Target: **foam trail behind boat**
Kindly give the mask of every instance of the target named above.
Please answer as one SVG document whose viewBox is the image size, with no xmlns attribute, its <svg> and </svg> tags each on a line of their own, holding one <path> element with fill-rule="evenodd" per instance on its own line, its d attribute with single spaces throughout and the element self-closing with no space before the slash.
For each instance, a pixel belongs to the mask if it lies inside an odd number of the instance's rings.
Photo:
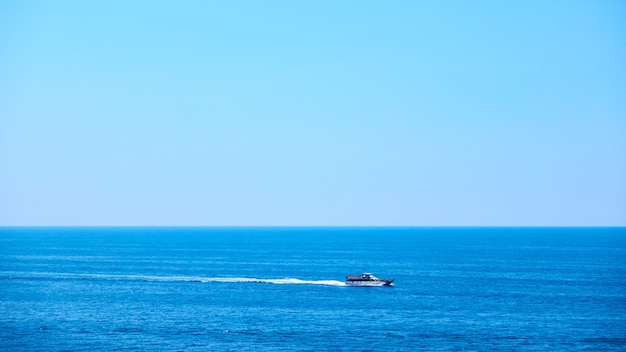
<svg viewBox="0 0 626 352">
<path fill-rule="evenodd" d="M 47 272 L 5 272 L 4 275 L 0 275 L 0 280 L 22 279 L 53 280 L 92 280 L 97 281 L 101 280 L 112 281 L 136 281 L 159 282 L 201 282 L 208 283 L 212 282 L 231 283 L 261 283 L 285 285 L 294 284 L 301 285 L 347 286 L 344 282 L 333 280 L 303 280 L 295 278 L 270 279 L 258 278 L 236 277 L 209 277 L 187 276 L 163 276 L 141 275 L 129 275 L 99 274 L 95 273 L 91 274 L 59 273 Z"/>
<path fill-rule="evenodd" d="M 244 283 L 258 283 L 279 284 L 283 285 L 288 284 L 313 285 L 340 286 L 346 286 L 344 282 L 333 280 L 303 280 L 295 278 L 272 279 L 252 278 L 247 278 L 235 277 L 233 278 L 199 278 L 199 281 L 206 282 Z"/>
</svg>

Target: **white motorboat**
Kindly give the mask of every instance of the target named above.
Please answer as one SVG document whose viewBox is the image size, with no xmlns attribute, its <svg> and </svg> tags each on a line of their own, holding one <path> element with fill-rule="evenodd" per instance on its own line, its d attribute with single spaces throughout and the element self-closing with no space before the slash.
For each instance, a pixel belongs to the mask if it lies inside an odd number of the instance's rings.
<svg viewBox="0 0 626 352">
<path fill-rule="evenodd" d="M 345 280 L 346 285 L 351 286 L 362 286 L 366 287 L 387 286 L 392 286 L 394 279 L 379 279 L 370 273 L 365 273 L 357 275 L 350 275 L 346 276 L 346 282 Z"/>
</svg>

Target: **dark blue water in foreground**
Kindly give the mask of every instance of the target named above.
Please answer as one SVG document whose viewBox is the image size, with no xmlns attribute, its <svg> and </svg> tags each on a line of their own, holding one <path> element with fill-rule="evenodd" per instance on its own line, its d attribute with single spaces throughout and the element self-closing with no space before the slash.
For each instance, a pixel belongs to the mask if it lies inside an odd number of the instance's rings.
<svg viewBox="0 0 626 352">
<path fill-rule="evenodd" d="M 626 229 L 588 228 L 254 228 L 0 228 L 0 347 L 4 350 L 31 351 L 90 350 L 190 351 L 337 350 L 523 350 L 626 350 Z M 363 288 L 341 286 L 344 275 L 367 270 L 382 278 L 396 278 L 395 287 Z"/>
</svg>

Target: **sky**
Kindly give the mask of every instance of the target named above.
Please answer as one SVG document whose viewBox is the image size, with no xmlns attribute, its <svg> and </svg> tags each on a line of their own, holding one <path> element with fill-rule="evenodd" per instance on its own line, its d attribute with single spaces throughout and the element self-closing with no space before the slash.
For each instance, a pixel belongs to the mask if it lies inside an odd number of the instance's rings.
<svg viewBox="0 0 626 352">
<path fill-rule="evenodd" d="M 626 226 L 626 2 L 605 0 L 477 1 L 56 1 L 0 0 L 0 226 Z"/>
</svg>

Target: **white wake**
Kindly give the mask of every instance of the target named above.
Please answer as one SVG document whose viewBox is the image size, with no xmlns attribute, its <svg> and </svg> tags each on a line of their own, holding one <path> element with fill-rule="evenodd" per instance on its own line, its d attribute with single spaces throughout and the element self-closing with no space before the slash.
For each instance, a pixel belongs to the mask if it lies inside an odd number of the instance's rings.
<svg viewBox="0 0 626 352">
<path fill-rule="evenodd" d="M 231 278 L 198 278 L 198 281 L 205 282 L 213 282 L 236 283 L 256 283 L 279 284 L 284 285 L 284 284 L 307 285 L 316 285 L 339 286 L 346 286 L 344 282 L 333 280 L 303 280 L 295 278 L 272 279 L 252 278 L 236 277 Z"/>
<path fill-rule="evenodd" d="M 0 275 L 0 279 L 40 279 L 63 280 L 95 280 L 118 281 L 135 281 L 158 282 L 182 282 L 223 283 L 261 283 L 283 285 L 314 285 L 337 286 L 347 286 L 344 282 L 333 280 L 305 280 L 294 278 L 283 278 L 277 279 L 242 277 L 211 277 L 189 276 L 167 276 L 145 275 L 126 275 L 104 274 L 88 273 L 90 274 L 43 272 L 5 272 Z"/>
</svg>

